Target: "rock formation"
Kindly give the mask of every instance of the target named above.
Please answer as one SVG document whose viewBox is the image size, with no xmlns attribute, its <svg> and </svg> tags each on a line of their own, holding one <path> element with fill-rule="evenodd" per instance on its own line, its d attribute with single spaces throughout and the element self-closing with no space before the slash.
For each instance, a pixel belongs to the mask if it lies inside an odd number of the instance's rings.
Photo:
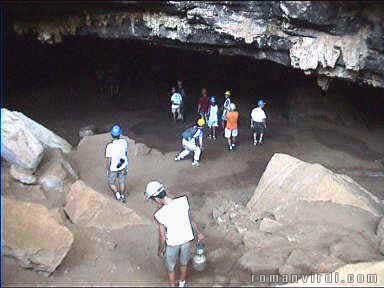
<svg viewBox="0 0 384 288">
<path fill-rule="evenodd" d="M 60 42 L 66 37 L 92 35 L 108 39 L 138 39 L 162 45 L 198 50 L 225 55 L 241 55 L 257 59 L 264 59 L 302 70 L 307 74 L 313 73 L 331 78 L 342 78 L 378 87 L 384 87 L 384 42 L 382 36 L 384 32 L 384 6 L 374 2 L 365 3 L 361 2 L 321 1 L 216 1 L 167 1 L 146 3 L 137 1 L 127 2 L 120 1 L 110 5 L 100 5 L 95 9 L 67 6 L 56 7 L 56 11 L 63 11 L 54 17 L 44 17 L 44 13 L 50 16 L 52 11 L 39 9 L 39 19 L 25 16 L 13 19 L 13 29 L 18 35 L 32 34 L 41 41 L 52 44 Z M 323 76 L 319 81 L 321 89 L 326 89 L 328 85 Z"/>
<path fill-rule="evenodd" d="M 61 262 L 70 249 L 74 239 L 72 233 L 65 227 L 58 223 L 47 208 L 38 204 L 13 200 L 12 199 L 2 198 L 2 203 L 4 203 L 4 255 L 15 257 L 23 267 L 32 268 L 45 274 L 49 274 L 53 272 Z"/>
<path fill-rule="evenodd" d="M 109 230 L 120 229 L 130 225 L 139 225 L 148 224 L 132 210 L 116 201 L 112 198 L 107 197 L 97 192 L 80 180 L 77 180 L 71 187 L 64 210 L 72 222 L 78 225 L 88 227 L 92 227 Z"/>
</svg>

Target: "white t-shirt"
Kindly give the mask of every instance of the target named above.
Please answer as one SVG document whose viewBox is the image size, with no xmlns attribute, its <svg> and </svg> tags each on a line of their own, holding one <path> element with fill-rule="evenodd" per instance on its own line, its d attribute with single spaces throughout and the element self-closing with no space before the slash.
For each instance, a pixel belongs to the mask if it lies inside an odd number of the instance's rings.
<svg viewBox="0 0 384 288">
<path fill-rule="evenodd" d="M 216 105 L 210 105 L 209 116 L 208 122 L 209 120 L 209 122 L 213 122 L 218 121 L 218 106 Z"/>
<path fill-rule="evenodd" d="M 174 92 L 171 98 L 171 102 L 173 102 L 172 107 L 172 108 L 176 108 L 181 105 L 182 101 L 182 97 L 180 93 L 175 92 L 175 94 Z"/>
<path fill-rule="evenodd" d="M 166 229 L 166 243 L 171 246 L 180 245 L 190 241 L 194 239 L 192 228 L 189 216 L 189 206 L 188 201 L 186 196 L 182 196 L 182 197 L 174 199 L 169 203 L 161 207 L 154 215 L 155 219 L 160 223 L 164 225 Z"/>
<path fill-rule="evenodd" d="M 251 117 L 252 121 L 257 122 L 263 122 L 263 120 L 267 118 L 265 112 L 259 107 L 255 108 L 254 108 L 251 113 Z"/>
<path fill-rule="evenodd" d="M 117 139 L 115 140 L 114 140 L 106 146 L 105 157 L 107 158 L 111 158 L 110 171 L 119 171 L 127 167 L 128 163 L 127 150 L 128 152 L 128 144 L 126 140 L 124 139 Z M 120 168 L 117 168 L 117 166 L 120 161 L 120 159 L 124 159 L 125 162 L 124 162 Z"/>
</svg>

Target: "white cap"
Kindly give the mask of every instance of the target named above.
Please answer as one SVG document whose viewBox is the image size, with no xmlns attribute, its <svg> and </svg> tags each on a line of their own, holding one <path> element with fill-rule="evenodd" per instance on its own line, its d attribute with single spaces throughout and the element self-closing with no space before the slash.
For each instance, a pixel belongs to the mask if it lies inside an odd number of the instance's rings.
<svg viewBox="0 0 384 288">
<path fill-rule="evenodd" d="M 145 198 L 148 199 L 151 197 L 159 195 L 161 192 L 165 190 L 165 186 L 164 185 L 157 181 L 152 181 L 147 184 L 145 193 Z"/>
<path fill-rule="evenodd" d="M 236 109 L 236 105 L 233 103 L 231 103 L 230 106 L 230 110 L 233 111 Z"/>
</svg>

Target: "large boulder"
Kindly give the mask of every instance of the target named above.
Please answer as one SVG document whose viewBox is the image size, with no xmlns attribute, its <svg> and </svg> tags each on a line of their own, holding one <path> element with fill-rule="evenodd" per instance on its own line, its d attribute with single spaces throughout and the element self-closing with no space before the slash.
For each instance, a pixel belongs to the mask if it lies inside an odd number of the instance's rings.
<svg viewBox="0 0 384 288">
<path fill-rule="evenodd" d="M 377 261 L 375 262 L 364 262 L 355 264 L 351 264 L 343 266 L 331 273 L 321 274 L 316 274 L 309 276 L 304 276 L 297 282 L 284 285 L 282 286 L 291 287 L 384 287 L 384 261 Z M 312 281 L 311 279 L 316 279 L 316 281 Z"/>
<path fill-rule="evenodd" d="M 62 261 L 71 247 L 73 240 L 73 235 L 67 228 L 57 223 L 47 208 L 41 205 L 32 203 L 18 201 L 6 198 L 2 198 L 4 205 L 4 255 L 15 257 L 19 262 L 22 267 L 29 268 L 48 274 L 52 273 Z"/>
<path fill-rule="evenodd" d="M 10 168 L 10 174 L 12 177 L 14 179 L 24 184 L 34 184 L 37 182 L 37 178 L 36 177 L 31 170 L 24 169 L 16 165 L 12 164 Z"/>
<path fill-rule="evenodd" d="M 72 149 L 71 144 L 61 137 L 57 135 L 45 127 L 19 112 L 13 111 L 11 113 L 23 121 L 27 129 L 47 148 L 57 148 L 61 149 L 65 153 L 69 153 Z"/>
<path fill-rule="evenodd" d="M 28 128 L 23 120 L 12 112 L 2 107 L 1 112 L 2 117 L 1 126 L 2 142 L 1 140 L 2 157 L 9 162 L 23 169 L 35 171 L 44 155 L 44 148 L 42 144 Z"/>
<path fill-rule="evenodd" d="M 380 220 L 383 210 L 382 203 L 362 187 L 347 176 L 336 174 L 318 164 L 309 164 L 287 155 L 281 154 L 275 154 L 269 163 L 252 198 L 247 205 L 252 217 L 257 217 L 258 229 L 251 229 L 244 234 L 243 241 L 248 250 L 239 261 L 240 265 L 254 273 L 264 272 L 273 273 L 277 271 L 281 274 L 307 274 L 333 271 L 341 265 L 363 261 L 372 261 L 384 259 L 381 253 L 381 232 Z M 264 252 L 268 250 L 273 257 L 267 257 Z"/>
<path fill-rule="evenodd" d="M 381 201 L 348 176 L 334 173 L 320 164 L 315 164 L 307 163 L 291 156 L 284 154 L 276 153 L 269 162 L 266 169 L 261 178 L 253 196 L 247 205 L 250 210 L 258 214 L 266 211 L 273 212 L 279 208 L 301 200 L 305 200 L 310 202 L 321 201 L 330 201 L 337 204 L 357 207 L 367 211 L 376 216 L 382 215 L 384 210 Z"/>
<path fill-rule="evenodd" d="M 72 222 L 78 225 L 86 227 L 92 227 L 109 230 L 121 229 L 127 226 L 149 224 L 145 221 L 132 210 L 114 199 L 103 195 L 97 192 L 80 180 L 77 180 L 71 187 L 64 210 Z"/>
</svg>

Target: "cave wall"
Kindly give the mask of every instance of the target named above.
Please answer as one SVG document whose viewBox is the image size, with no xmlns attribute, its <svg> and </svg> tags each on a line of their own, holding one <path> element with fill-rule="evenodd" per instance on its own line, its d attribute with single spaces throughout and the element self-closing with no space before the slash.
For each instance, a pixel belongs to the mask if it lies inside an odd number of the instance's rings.
<svg viewBox="0 0 384 288">
<path fill-rule="evenodd" d="M 377 1 L 353 2 L 329 1 L 209 1 L 201 2 L 197 1 L 117 2 L 112 6 L 87 7 L 83 5 L 76 8 L 72 5 L 56 8 L 54 16 L 49 14 L 50 9 L 40 10 L 36 6 L 24 7 L 24 13 L 18 13 L 16 7 L 12 14 L 11 24 L 13 31 L 22 36 L 29 35 L 51 45 L 64 41 L 67 37 L 91 35 L 107 39 L 136 39 L 171 47 L 200 50 L 210 53 L 218 53 L 224 55 L 241 55 L 257 59 L 269 60 L 293 68 L 304 70 L 306 74 L 324 75 L 319 82 L 321 87 L 327 88 L 326 78 L 340 78 L 377 87 L 384 87 L 384 5 Z"/>
</svg>

